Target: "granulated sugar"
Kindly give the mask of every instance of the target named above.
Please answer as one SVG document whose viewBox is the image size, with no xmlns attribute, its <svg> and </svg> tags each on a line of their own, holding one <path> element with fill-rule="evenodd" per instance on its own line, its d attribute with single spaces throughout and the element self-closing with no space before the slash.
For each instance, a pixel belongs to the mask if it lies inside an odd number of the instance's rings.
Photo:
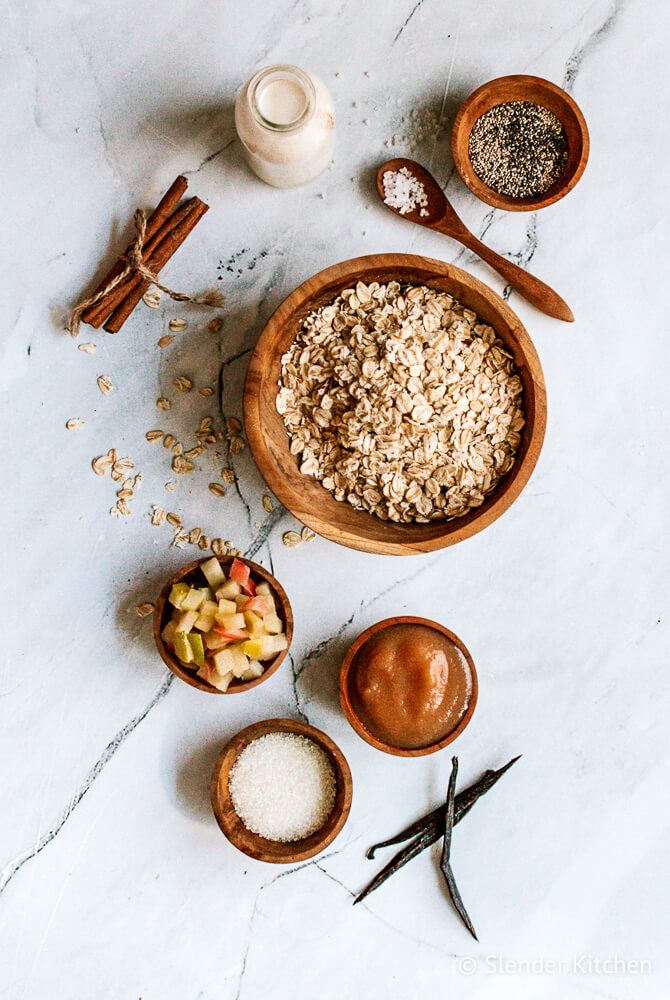
<svg viewBox="0 0 670 1000">
<path fill-rule="evenodd" d="M 407 214 L 418 210 L 420 216 L 425 217 L 429 214 L 426 207 L 428 203 L 425 187 L 421 181 L 414 176 L 405 166 L 396 171 L 387 171 L 383 173 L 384 202 L 391 207 L 397 209 L 401 215 Z"/>
<path fill-rule="evenodd" d="M 273 841 L 290 842 L 303 839 L 321 828 L 332 811 L 335 800 L 336 782 L 333 768 L 325 752 L 310 739 L 289 732 L 270 733 L 253 741 L 241 753 L 230 772 L 229 789 L 234 809 L 246 827 L 254 833 Z"/>
</svg>

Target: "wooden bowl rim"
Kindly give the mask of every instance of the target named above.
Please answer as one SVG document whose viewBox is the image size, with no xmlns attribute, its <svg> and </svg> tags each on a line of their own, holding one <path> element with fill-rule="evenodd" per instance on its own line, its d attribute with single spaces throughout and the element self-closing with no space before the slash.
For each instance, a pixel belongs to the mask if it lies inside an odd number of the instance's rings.
<svg viewBox="0 0 670 1000">
<path fill-rule="evenodd" d="M 372 625 L 361 633 L 352 643 L 344 657 L 340 671 L 339 686 L 341 707 L 350 724 L 357 734 L 371 746 L 388 754 L 405 757 L 420 757 L 437 752 L 455 741 L 469 724 L 476 708 L 478 697 L 478 677 L 475 663 L 469 650 L 459 636 L 442 624 L 433 620 L 417 616 L 397 616 L 384 619 Z M 441 740 L 427 746 L 413 749 L 395 747 L 378 738 L 365 727 L 356 712 L 351 701 L 349 689 L 349 675 L 354 658 L 362 646 L 377 633 L 394 625 L 417 624 L 435 629 L 449 638 L 463 654 L 470 668 L 472 680 L 472 692 L 466 711 L 456 727 Z"/>
<path fill-rule="evenodd" d="M 262 330 L 248 366 L 244 390 L 245 429 L 251 453 L 260 473 L 283 506 L 322 537 L 351 548 L 376 554 L 411 555 L 436 551 L 471 537 L 498 519 L 519 496 L 527 484 L 538 460 L 545 434 L 547 413 L 545 380 L 538 354 L 531 338 L 522 322 L 506 301 L 485 283 L 455 265 L 420 255 L 385 253 L 352 258 L 327 267 L 304 281 L 279 305 Z M 399 281 L 410 280 L 402 275 L 403 270 L 425 272 L 417 283 L 443 280 L 461 283 L 486 301 L 499 320 L 509 331 L 523 358 L 533 390 L 534 421 L 525 453 L 512 469 L 513 477 L 508 473 L 483 505 L 460 518 L 431 522 L 416 527 L 434 530 L 434 535 L 400 540 L 370 538 L 363 532 L 322 520 L 319 511 L 299 509 L 291 486 L 287 485 L 281 468 L 276 465 L 264 434 L 261 404 L 262 390 L 265 383 L 264 358 L 289 323 L 328 286 L 346 287 L 354 273 L 362 271 L 367 281 L 376 280 L 379 271 L 400 271 Z M 272 390 L 276 399 L 277 385 L 273 384 Z M 377 521 L 370 513 L 365 520 Z M 394 280 L 389 273 L 383 280 Z"/>
<path fill-rule="evenodd" d="M 290 864 L 305 861 L 324 850 L 341 832 L 349 816 L 353 793 L 353 782 L 350 767 L 341 749 L 326 733 L 311 725 L 287 718 L 275 718 L 258 722 L 246 727 L 233 736 L 223 748 L 214 766 L 210 784 L 210 797 L 213 811 L 219 827 L 231 844 L 243 853 L 257 860 L 278 864 Z M 257 738 L 274 732 L 288 732 L 303 736 L 313 741 L 325 751 L 333 765 L 338 789 L 335 806 L 323 827 L 306 838 L 291 842 L 271 841 L 247 829 L 234 811 L 227 782 L 222 789 L 221 772 L 226 768 L 228 773 L 244 748 Z"/>
<path fill-rule="evenodd" d="M 217 557 L 222 566 L 228 566 L 236 558 L 248 565 L 252 573 L 263 578 L 270 586 L 281 605 L 282 617 L 288 645 L 268 665 L 261 676 L 251 681 L 242 682 L 235 678 L 226 691 L 221 691 L 199 677 L 196 672 L 188 670 L 166 646 L 161 636 L 161 631 L 166 623 L 163 619 L 168 604 L 167 599 L 173 585 L 181 581 L 196 570 L 212 556 L 204 557 L 191 561 L 174 574 L 163 587 L 157 600 L 153 616 L 153 636 L 159 654 L 166 665 L 179 679 L 205 693 L 223 695 L 243 693 L 261 684 L 277 671 L 289 651 L 293 634 L 293 612 L 288 596 L 278 580 L 262 566 L 242 556 L 231 556 Z"/>
<path fill-rule="evenodd" d="M 484 83 L 469 95 L 459 107 L 451 131 L 451 147 L 454 164 L 463 182 L 474 195 L 487 204 L 505 211 L 535 211 L 555 203 L 567 195 L 576 185 L 581 178 L 587 165 L 590 149 L 590 136 L 584 115 L 574 99 L 568 92 L 553 82 L 540 77 L 524 74 L 513 74 L 496 78 Z M 574 168 L 568 175 L 564 173 L 544 194 L 522 199 L 514 198 L 498 193 L 479 178 L 472 166 L 468 154 L 469 130 L 466 138 L 461 135 L 467 127 L 467 120 L 472 107 L 490 91 L 503 89 L 505 85 L 515 87 L 523 83 L 530 89 L 547 92 L 560 101 L 572 116 L 580 133 L 581 152 Z M 490 106 L 521 98 L 510 96 L 494 100 Z"/>
</svg>

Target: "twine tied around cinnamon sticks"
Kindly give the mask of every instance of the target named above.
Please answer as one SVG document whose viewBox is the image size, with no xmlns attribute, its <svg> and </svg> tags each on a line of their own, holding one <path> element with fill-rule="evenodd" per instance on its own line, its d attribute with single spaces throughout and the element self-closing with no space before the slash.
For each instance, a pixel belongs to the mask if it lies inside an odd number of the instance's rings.
<svg viewBox="0 0 670 1000">
<path fill-rule="evenodd" d="M 72 337 L 78 336 L 82 321 L 96 327 L 103 325 L 105 330 L 114 333 L 118 331 L 149 287 L 154 285 L 174 300 L 210 307 L 221 307 L 225 298 L 216 288 L 201 296 L 193 296 L 173 290 L 159 281 L 157 275 L 209 208 L 199 198 L 193 198 L 174 211 L 187 186 L 185 177 L 178 177 L 150 216 L 139 208 L 134 215 L 136 237 L 93 293 L 77 305 L 72 311 L 68 328 Z"/>
</svg>

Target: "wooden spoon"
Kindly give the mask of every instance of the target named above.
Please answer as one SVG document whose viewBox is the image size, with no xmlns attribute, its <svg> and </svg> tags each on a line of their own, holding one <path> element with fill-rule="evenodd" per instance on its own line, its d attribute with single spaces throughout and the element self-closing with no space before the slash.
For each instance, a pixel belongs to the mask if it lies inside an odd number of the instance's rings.
<svg viewBox="0 0 670 1000">
<path fill-rule="evenodd" d="M 383 176 L 388 171 L 397 171 L 404 167 L 423 184 L 428 202 L 424 209 L 427 215 L 421 215 L 419 208 L 401 215 L 399 209 L 386 205 L 396 214 L 410 221 L 445 234 L 474 252 L 502 276 L 523 297 L 541 311 L 555 318 L 568 322 L 574 322 L 574 315 L 565 301 L 552 289 L 540 280 L 486 246 L 467 228 L 458 216 L 431 173 L 415 161 L 403 158 L 396 158 L 383 163 L 377 171 L 377 190 L 384 204 L 384 193 Z"/>
</svg>

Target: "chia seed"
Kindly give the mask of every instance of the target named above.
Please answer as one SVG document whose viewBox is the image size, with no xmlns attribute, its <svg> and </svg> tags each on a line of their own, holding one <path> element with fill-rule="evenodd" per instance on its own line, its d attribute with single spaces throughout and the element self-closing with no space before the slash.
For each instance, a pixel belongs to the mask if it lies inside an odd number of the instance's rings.
<svg viewBox="0 0 670 1000">
<path fill-rule="evenodd" d="M 566 133 L 559 119 L 548 109 L 532 102 L 515 101 L 494 106 L 475 121 L 469 139 L 469 156 L 474 171 L 481 180 L 496 192 L 514 198 L 527 198 L 545 193 L 559 178 L 564 170 L 568 155 L 568 142 Z"/>
</svg>

